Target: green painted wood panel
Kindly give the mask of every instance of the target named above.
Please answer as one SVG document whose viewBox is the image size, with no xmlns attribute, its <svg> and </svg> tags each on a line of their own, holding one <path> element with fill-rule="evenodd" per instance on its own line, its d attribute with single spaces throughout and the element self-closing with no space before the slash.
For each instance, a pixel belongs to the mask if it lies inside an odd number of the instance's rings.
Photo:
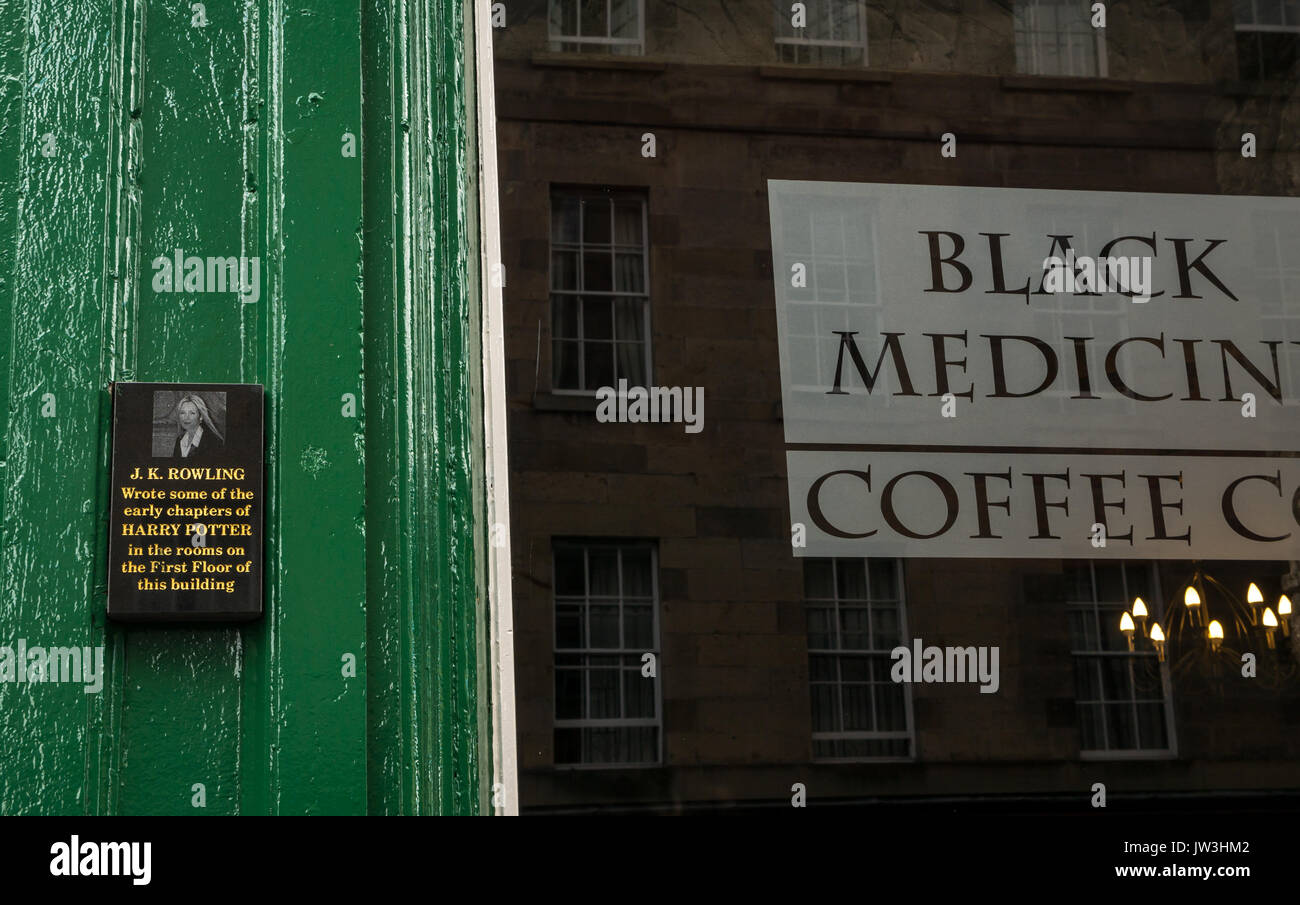
<svg viewBox="0 0 1300 905">
<path fill-rule="evenodd" d="M 107 7 L 89 8 L 72 17 L 61 4 L 34 0 L 26 4 L 8 3 L 0 16 L 5 25 L 5 83 L 19 92 L 18 101 L 6 108 L 5 146 L 17 168 L 7 173 L 10 238 L 0 370 L 6 409 L 3 500 L 3 542 L 0 546 L 0 631 L 9 645 L 98 645 L 104 642 L 102 586 L 96 545 L 101 534 L 99 482 L 106 448 L 100 437 L 102 395 L 111 367 L 102 357 L 110 294 L 105 204 L 112 191 L 106 162 L 113 140 L 109 122 L 115 25 Z M 80 813 L 93 808 L 93 792 L 87 780 L 87 751 L 99 741 L 91 734 L 110 695 L 86 695 L 77 684 L 0 684 L 5 769 L 0 774 L 0 809 L 7 813 Z"/>
<path fill-rule="evenodd" d="M 0 455 L 0 642 L 105 646 L 105 689 L 90 696 L 75 684 L 0 685 L 0 813 L 178 813 L 182 814 L 477 813 L 489 810 L 482 509 L 475 191 L 467 9 L 451 0 L 388 4 L 339 0 L 309 7 L 268 1 L 205 5 L 203 25 L 189 2 L 97 0 L 74 13 L 50 0 L 0 0 Z M 260 382 L 267 386 L 266 618 L 245 626 L 122 626 L 105 622 L 109 384 L 115 380 Z M 247 304 L 234 293 L 155 292 L 152 261 L 179 248 L 189 255 L 258 257 L 260 297 Z M 195 783 L 205 786 L 206 808 L 192 807 Z M 356 676 L 344 676 L 343 656 L 356 657 Z M 54 134 L 57 153 L 42 154 L 45 134 Z M 345 134 L 355 137 L 357 156 L 344 155 Z M 50 393 L 58 414 L 42 417 Z"/>
<path fill-rule="evenodd" d="M 365 0 L 363 7 L 363 67 L 366 96 L 365 248 L 367 413 L 379 442 L 369 445 L 367 465 L 368 512 L 373 529 L 368 539 L 370 712 L 372 744 L 369 772 L 371 813 L 489 813 L 490 801 L 483 572 L 485 527 L 472 516 L 481 512 L 482 463 L 472 426 L 481 415 L 476 268 L 476 197 L 466 73 L 472 71 L 470 28 L 463 5 L 453 0 Z"/>
</svg>

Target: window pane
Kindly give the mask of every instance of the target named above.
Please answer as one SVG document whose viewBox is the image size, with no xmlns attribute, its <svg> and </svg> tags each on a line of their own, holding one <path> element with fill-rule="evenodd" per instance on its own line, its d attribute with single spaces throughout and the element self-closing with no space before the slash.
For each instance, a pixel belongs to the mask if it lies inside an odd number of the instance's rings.
<svg viewBox="0 0 1300 905">
<path fill-rule="evenodd" d="M 876 705 L 876 730 L 881 731 L 906 731 L 906 712 L 903 686 L 891 682 L 887 684 L 878 683 L 873 686 Z"/>
<path fill-rule="evenodd" d="M 556 728 L 554 735 L 554 756 L 557 764 L 573 764 L 582 762 L 582 730 L 574 728 Z"/>
<path fill-rule="evenodd" d="M 1075 665 L 1076 687 L 1076 700 L 1089 702 L 1101 700 L 1100 666 L 1095 658 L 1086 658 L 1078 657 Z"/>
<path fill-rule="evenodd" d="M 581 9 L 580 34 L 584 36 L 592 36 L 605 37 L 609 35 L 609 26 L 607 14 L 607 0 L 582 0 Z"/>
<path fill-rule="evenodd" d="M 643 206 L 638 202 L 623 201 L 615 203 L 615 229 L 614 242 L 620 245 L 641 247 L 643 243 Z"/>
<path fill-rule="evenodd" d="M 1063 587 L 1064 601 L 1072 603 L 1093 603 L 1095 600 L 1091 568 L 1089 564 L 1070 561 L 1063 564 Z"/>
<path fill-rule="evenodd" d="M 583 206 L 583 242 L 587 245 L 609 245 L 611 240 L 610 229 L 611 206 L 609 201 L 602 199 L 584 199 Z"/>
<path fill-rule="evenodd" d="M 866 573 L 864 561 L 855 559 L 840 559 L 835 562 L 838 587 L 838 595 L 840 600 L 867 600 Z"/>
<path fill-rule="evenodd" d="M 585 639 L 583 606 L 577 605 L 563 605 L 557 604 L 556 622 L 556 644 L 558 648 L 580 648 L 585 646 Z"/>
<path fill-rule="evenodd" d="M 1132 705 L 1126 703 L 1121 704 L 1103 704 L 1102 708 L 1111 750 L 1136 748 L 1136 727 L 1134 722 Z"/>
<path fill-rule="evenodd" d="M 613 290 L 620 292 L 640 293 L 645 291 L 644 260 L 642 253 L 631 253 L 621 252 L 616 255 L 616 262 L 613 284 Z"/>
<path fill-rule="evenodd" d="M 812 701 L 813 731 L 818 732 L 838 731 L 838 699 L 836 693 L 836 686 L 828 684 L 814 684 L 811 687 Z"/>
<path fill-rule="evenodd" d="M 1152 584 L 1152 570 L 1147 564 L 1126 564 L 1125 569 L 1125 577 L 1127 588 L 1127 598 L 1124 602 L 1127 607 L 1131 607 L 1133 600 L 1137 597 L 1141 596 L 1148 607 L 1148 611 L 1154 619 L 1159 602 L 1156 598 Z"/>
<path fill-rule="evenodd" d="M 883 606 L 877 605 L 872 608 L 872 649 L 877 650 L 891 650 L 901 645 L 902 640 L 897 609 L 891 606 Z"/>
<path fill-rule="evenodd" d="M 832 563 L 830 559 L 804 559 L 803 568 L 805 587 L 805 599 L 832 599 L 834 595 Z"/>
<path fill-rule="evenodd" d="M 556 719 L 577 719 L 583 716 L 582 708 L 583 694 L 582 686 L 584 672 L 578 668 L 561 668 L 557 666 L 555 673 L 556 689 Z"/>
<path fill-rule="evenodd" d="M 896 584 L 897 565 L 894 560 L 874 559 L 869 561 L 870 577 L 870 592 L 873 600 L 890 599 L 896 599 L 898 595 Z"/>
<path fill-rule="evenodd" d="M 840 639 L 842 648 L 848 650 L 864 650 L 869 649 L 869 626 L 870 612 L 866 607 L 860 608 L 841 607 L 839 611 L 841 632 Z"/>
<path fill-rule="evenodd" d="M 834 610 L 827 608 L 810 607 L 805 610 L 808 626 L 808 646 L 812 649 L 835 649 L 835 638 L 833 622 Z"/>
<path fill-rule="evenodd" d="M 1137 704 L 1140 742 L 1142 748 L 1164 749 L 1168 747 L 1168 740 L 1166 732 L 1165 709 L 1162 702 Z"/>
<path fill-rule="evenodd" d="M 613 283 L 612 262 L 610 254 L 602 249 L 586 249 L 583 255 L 583 290 L 590 292 L 612 292 L 614 287 Z M 607 332 L 602 335 L 607 338 L 611 335 Z"/>
<path fill-rule="evenodd" d="M 1120 565 L 1115 563 L 1097 563 L 1094 570 L 1096 585 L 1096 601 L 1103 603 L 1115 604 L 1127 607 L 1129 602 L 1125 597 Z"/>
<path fill-rule="evenodd" d="M 583 300 L 583 324 L 584 338 L 588 340 L 609 340 L 613 338 L 611 303 L 610 299 L 586 297 Z"/>
<path fill-rule="evenodd" d="M 651 606 L 635 606 L 629 605 L 624 607 L 624 648 L 650 650 L 655 646 L 653 636 L 653 614 Z"/>
<path fill-rule="evenodd" d="M 581 344 L 576 341 L 554 341 L 553 346 L 553 384 L 556 389 L 580 389 L 579 368 L 579 361 Z"/>
<path fill-rule="evenodd" d="M 577 311 L 579 302 L 575 297 L 565 296 L 552 296 L 552 334 L 554 338 L 578 339 L 578 320 Z"/>
<path fill-rule="evenodd" d="M 552 202 L 552 223 L 551 240 L 553 244 L 568 243 L 577 243 L 579 238 L 579 200 L 575 197 L 553 197 Z"/>
<path fill-rule="evenodd" d="M 556 290 L 564 290 L 575 291 L 579 289 L 578 270 L 578 253 L 574 251 L 553 251 L 551 266 L 551 289 Z M 576 324 L 573 332 L 565 335 L 576 336 Z"/>
<path fill-rule="evenodd" d="M 657 749 L 659 733 L 659 728 L 655 727 L 631 727 L 626 730 L 627 746 L 631 762 L 642 763 L 653 762 L 659 760 L 659 754 Z"/>
<path fill-rule="evenodd" d="M 596 764 L 623 762 L 630 760 L 626 751 L 626 742 L 619 729 L 611 727 L 583 729 L 585 755 L 584 762 Z"/>
<path fill-rule="evenodd" d="M 613 345 L 615 355 L 616 377 L 620 379 L 626 379 L 630 386 L 645 386 L 649 383 L 645 362 L 645 348 L 643 344 L 618 342 Z"/>
<path fill-rule="evenodd" d="M 1095 76 L 1099 74 L 1097 51 L 1098 40 L 1104 36 L 1091 27 L 1089 3 L 1077 0 L 1015 0 L 1014 22 L 1017 68 L 1024 73 L 1054 76 Z"/>
<path fill-rule="evenodd" d="M 873 677 L 873 658 L 858 656 L 840 656 L 838 659 L 840 680 L 844 683 L 861 683 L 870 682 Z"/>
<path fill-rule="evenodd" d="M 619 677 L 620 670 L 606 658 L 598 658 L 592 657 L 593 664 L 588 672 L 588 680 L 590 691 L 590 696 L 587 716 L 591 719 L 606 719 L 621 717 Z M 596 660 L 603 661 L 601 666 L 593 665 Z"/>
<path fill-rule="evenodd" d="M 843 715 L 844 731 L 869 731 L 874 729 L 872 710 L 872 686 L 867 684 L 846 684 L 842 687 Z"/>
<path fill-rule="evenodd" d="M 590 642 L 592 648 L 618 648 L 620 645 L 619 606 L 599 605 L 592 604 L 589 608 L 589 620 Z"/>
<path fill-rule="evenodd" d="M 1082 750 L 1107 750 L 1107 745 L 1103 717 L 1103 705 L 1098 703 L 1077 704 L 1080 724 L 1080 746 Z"/>
<path fill-rule="evenodd" d="M 1106 701 L 1126 701 L 1132 699 L 1132 690 L 1129 670 L 1131 657 L 1113 657 L 1099 658 L 1101 669 L 1102 699 Z"/>
<path fill-rule="evenodd" d="M 619 340 L 643 342 L 645 338 L 645 319 L 644 315 L 645 305 L 644 301 L 640 299 L 615 299 L 614 304 L 614 336 Z"/>
<path fill-rule="evenodd" d="M 614 382 L 613 344 L 606 342 L 588 342 L 583 344 L 583 351 L 585 370 L 585 389 L 597 389 L 603 386 L 612 386 Z"/>
<path fill-rule="evenodd" d="M 1096 619 L 1095 609 L 1091 608 L 1073 607 L 1068 612 L 1071 648 L 1075 650 L 1095 650 L 1097 642 Z"/>
<path fill-rule="evenodd" d="M 622 558 L 623 594 L 628 597 L 650 597 L 652 593 L 651 558 L 649 549 L 628 549 L 623 552 Z"/>
<path fill-rule="evenodd" d="M 612 37 L 631 39 L 638 37 L 638 27 L 639 7 L 638 0 L 611 0 L 611 14 L 610 33 Z"/>
<path fill-rule="evenodd" d="M 838 681 L 838 673 L 835 656 L 827 655 L 815 655 L 810 658 L 810 676 L 813 682 Z"/>
<path fill-rule="evenodd" d="M 1097 611 L 1101 644 L 1101 649 L 1109 651 L 1128 651 L 1128 644 L 1127 639 L 1119 628 L 1124 608 L 1117 606 L 1099 607 Z"/>
<path fill-rule="evenodd" d="M 594 597 L 599 596 L 610 597 L 619 595 L 619 553 L 617 549 L 603 548 L 595 548 L 588 551 L 588 564 L 590 587 L 590 595 Z"/>
<path fill-rule="evenodd" d="M 634 668 L 624 670 L 624 714 L 625 718 L 649 719 L 654 717 L 654 688 L 653 679 L 642 676 L 639 664 Z"/>
</svg>

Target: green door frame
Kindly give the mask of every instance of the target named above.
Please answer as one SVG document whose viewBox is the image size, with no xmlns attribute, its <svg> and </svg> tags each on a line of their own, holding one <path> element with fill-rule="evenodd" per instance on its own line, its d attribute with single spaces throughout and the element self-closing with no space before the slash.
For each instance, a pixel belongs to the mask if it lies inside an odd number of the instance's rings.
<svg viewBox="0 0 1300 905">
<path fill-rule="evenodd" d="M 338 0 L 328 10 L 289 8 L 280 0 L 251 0 L 237 7 L 138 0 L 97 0 L 74 13 L 56 0 L 0 0 L 0 496 L 0 642 L 105 648 L 104 689 L 87 695 L 79 685 L 0 683 L 0 813 L 99 814 L 503 813 L 515 810 L 512 724 L 492 728 L 510 702 L 508 549 L 488 545 L 488 526 L 505 515 L 499 347 L 483 327 L 500 321 L 500 294 L 482 288 L 486 237 L 495 235 L 495 201 L 480 208 L 480 155 L 496 150 L 475 128 L 485 103 L 473 90 L 486 27 L 463 0 Z M 124 626 L 105 621 L 110 384 L 120 380 L 258 382 L 267 389 L 266 616 L 245 626 Z M 179 249 L 202 256 L 246 255 L 261 261 L 260 297 L 155 292 L 150 261 Z"/>
</svg>

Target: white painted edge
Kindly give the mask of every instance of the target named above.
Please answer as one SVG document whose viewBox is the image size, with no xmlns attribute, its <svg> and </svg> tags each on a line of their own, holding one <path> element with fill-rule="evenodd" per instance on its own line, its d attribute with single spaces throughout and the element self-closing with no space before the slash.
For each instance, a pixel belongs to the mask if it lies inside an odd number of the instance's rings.
<svg viewBox="0 0 1300 905">
<path fill-rule="evenodd" d="M 493 278 L 493 266 L 501 263 L 495 101 L 491 15 L 491 0 L 474 0 L 472 13 L 475 44 L 474 61 L 477 109 L 480 245 L 482 300 L 483 399 L 488 571 L 487 580 L 491 701 L 493 782 L 502 784 L 501 795 L 489 795 L 495 815 L 517 816 L 519 807 L 517 761 L 512 576 L 509 537 L 509 490 L 507 450 L 507 408 L 504 347 L 503 290 Z M 492 544 L 493 525 L 505 525 L 505 544 L 499 547 Z"/>
</svg>

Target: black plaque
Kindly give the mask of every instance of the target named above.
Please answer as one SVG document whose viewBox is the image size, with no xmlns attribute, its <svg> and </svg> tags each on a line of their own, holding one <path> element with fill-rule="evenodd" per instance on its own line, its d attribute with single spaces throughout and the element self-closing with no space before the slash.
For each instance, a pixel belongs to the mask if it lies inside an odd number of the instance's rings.
<svg viewBox="0 0 1300 905">
<path fill-rule="evenodd" d="M 250 384 L 115 383 L 114 387 L 108 593 L 108 616 L 117 620 L 186 622 L 250 620 L 262 615 L 263 527 L 263 386 Z"/>
</svg>

